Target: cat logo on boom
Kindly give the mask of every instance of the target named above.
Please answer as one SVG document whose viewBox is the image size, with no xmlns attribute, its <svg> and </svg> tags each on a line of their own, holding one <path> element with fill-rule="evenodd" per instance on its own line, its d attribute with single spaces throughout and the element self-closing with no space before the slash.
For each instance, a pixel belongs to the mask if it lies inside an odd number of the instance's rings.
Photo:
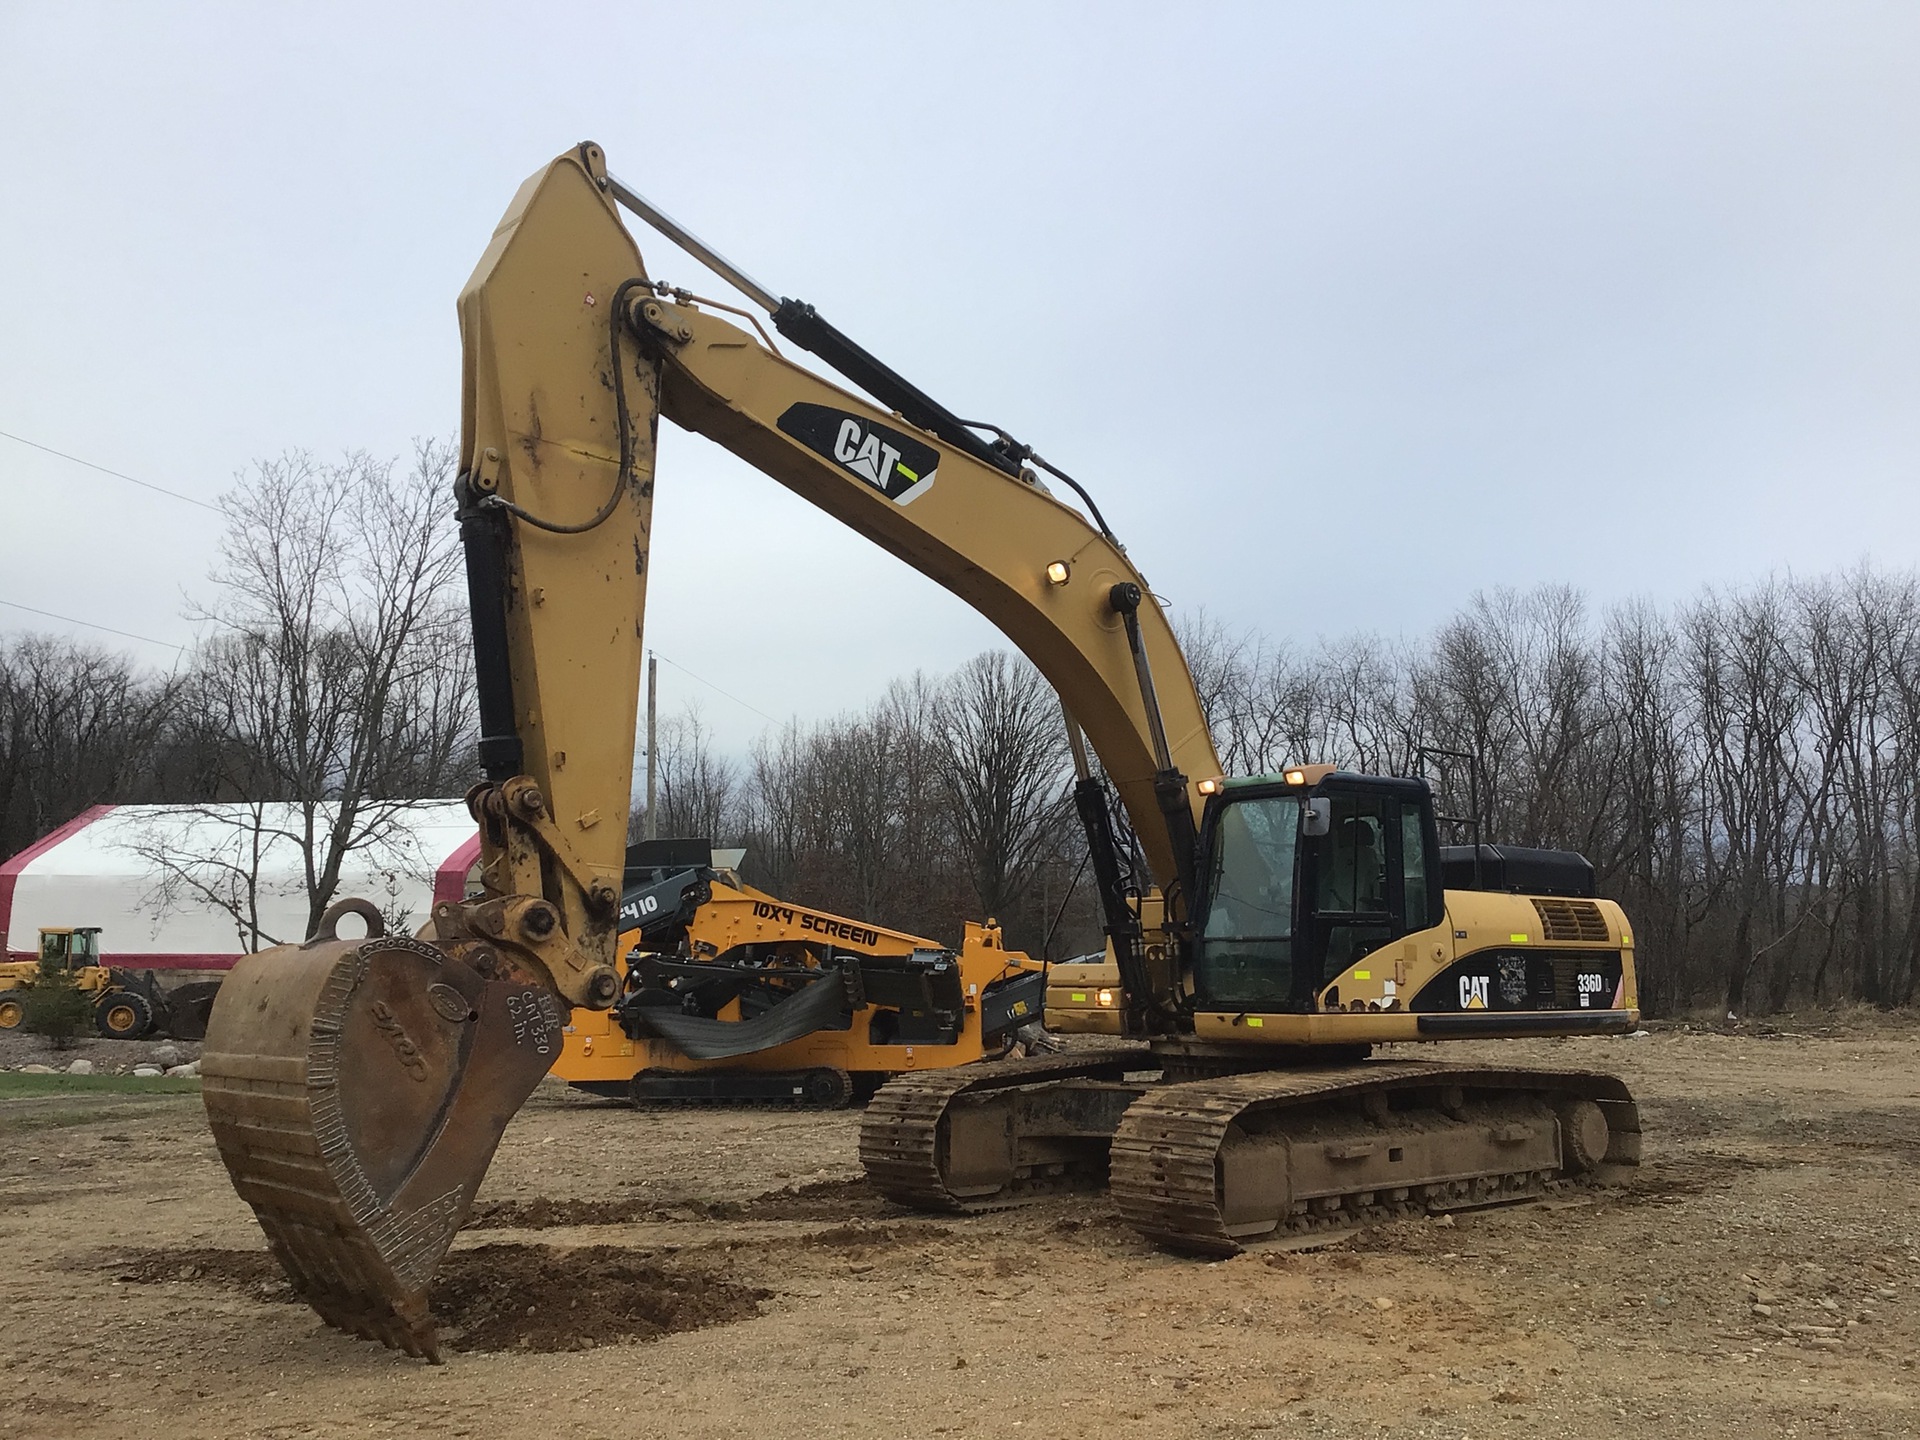
<svg viewBox="0 0 1920 1440">
<path fill-rule="evenodd" d="M 930 488 L 935 479 L 940 456 L 935 448 L 901 431 L 850 412 L 808 403 L 795 403 L 777 419 L 778 429 L 898 504 L 906 505 Z"/>
<path fill-rule="evenodd" d="M 834 457 L 878 488 L 884 489 L 887 477 L 893 474 L 899 459 L 899 449 L 882 441 L 876 434 L 864 434 L 857 419 L 848 416 L 841 424 L 834 446 Z"/>
</svg>

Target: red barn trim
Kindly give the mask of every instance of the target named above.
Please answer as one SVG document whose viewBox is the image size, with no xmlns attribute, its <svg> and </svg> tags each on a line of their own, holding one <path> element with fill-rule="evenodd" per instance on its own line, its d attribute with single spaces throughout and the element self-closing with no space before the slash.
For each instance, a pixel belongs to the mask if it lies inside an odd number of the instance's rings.
<svg viewBox="0 0 1920 1440">
<path fill-rule="evenodd" d="M 459 903 L 465 899 L 467 877 L 481 850 L 481 840 L 477 829 L 474 835 L 455 849 L 442 863 L 435 873 L 432 895 L 433 903 Z"/>
</svg>

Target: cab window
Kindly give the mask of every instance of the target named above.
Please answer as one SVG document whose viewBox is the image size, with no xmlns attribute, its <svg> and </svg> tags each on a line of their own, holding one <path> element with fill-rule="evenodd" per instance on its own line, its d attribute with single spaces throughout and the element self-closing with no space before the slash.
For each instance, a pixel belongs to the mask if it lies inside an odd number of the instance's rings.
<svg viewBox="0 0 1920 1440">
<path fill-rule="evenodd" d="M 1309 861 L 1313 876 L 1314 911 L 1309 942 L 1312 953 L 1308 970 L 1316 985 L 1326 983 L 1394 936 L 1400 885 L 1400 822 L 1398 801 L 1380 794 L 1332 794 L 1329 833 L 1311 842 Z"/>
<path fill-rule="evenodd" d="M 1339 797 L 1333 798 L 1331 831 L 1317 842 L 1318 876 L 1316 908 L 1322 915 L 1373 916 L 1387 917 L 1387 844 L 1385 806 L 1373 797 Z"/>
<path fill-rule="evenodd" d="M 1213 825 L 1205 916 L 1201 922 L 1194 977 L 1202 999 L 1212 1004 L 1284 1006 L 1293 987 L 1294 893 L 1301 807 L 1294 796 L 1282 795 L 1231 801 L 1221 810 Z"/>
<path fill-rule="evenodd" d="M 1407 932 L 1425 929 L 1432 923 L 1431 896 L 1427 866 L 1428 861 L 1421 812 L 1417 807 L 1403 806 L 1401 810 L 1401 842 L 1403 897 L 1402 929 Z"/>
</svg>

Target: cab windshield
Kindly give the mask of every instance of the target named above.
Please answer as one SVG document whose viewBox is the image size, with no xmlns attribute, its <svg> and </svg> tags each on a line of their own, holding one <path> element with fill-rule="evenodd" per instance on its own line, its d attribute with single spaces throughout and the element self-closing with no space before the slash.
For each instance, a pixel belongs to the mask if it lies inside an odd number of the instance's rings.
<svg viewBox="0 0 1920 1440">
<path fill-rule="evenodd" d="M 1200 931 L 1194 978 L 1203 1001 L 1226 1005 L 1283 1004 L 1292 988 L 1295 877 L 1302 806 L 1295 795 L 1278 795 L 1231 801 L 1218 813 L 1213 830 L 1205 916 Z"/>
</svg>

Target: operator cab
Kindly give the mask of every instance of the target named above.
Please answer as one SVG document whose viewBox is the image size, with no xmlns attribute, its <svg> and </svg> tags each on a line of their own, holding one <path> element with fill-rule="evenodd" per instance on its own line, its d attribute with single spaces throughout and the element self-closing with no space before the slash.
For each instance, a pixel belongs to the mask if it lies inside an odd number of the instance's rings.
<svg viewBox="0 0 1920 1440">
<path fill-rule="evenodd" d="M 71 972 L 99 964 L 99 937 L 102 927 L 45 927 L 40 930 L 40 961 Z"/>
<path fill-rule="evenodd" d="M 1193 980 L 1200 1009 L 1314 1012 L 1324 987 L 1365 956 L 1390 942 L 1440 923 L 1445 908 L 1432 794 L 1423 780 L 1358 775 L 1322 766 L 1292 769 L 1279 776 L 1223 781 L 1208 802 L 1202 825 L 1202 891 L 1194 911 Z"/>
</svg>

